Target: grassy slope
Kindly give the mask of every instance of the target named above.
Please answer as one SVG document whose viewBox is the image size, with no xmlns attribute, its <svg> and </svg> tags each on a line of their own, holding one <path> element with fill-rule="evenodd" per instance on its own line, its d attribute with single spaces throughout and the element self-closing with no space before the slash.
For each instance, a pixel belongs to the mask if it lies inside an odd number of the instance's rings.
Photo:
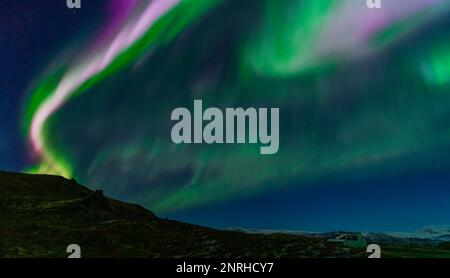
<svg viewBox="0 0 450 278">
<path fill-rule="evenodd" d="M 217 230 L 158 218 L 151 212 L 139 206 L 100 197 L 90 190 L 72 181 L 60 177 L 44 175 L 32 175 L 0 172 L 0 257 L 67 257 L 66 246 L 75 242 L 81 246 L 83 257 L 252 257 L 314 257 L 357 256 L 361 255 L 338 247 L 325 244 L 325 239 L 279 234 L 266 235 Z"/>
<path fill-rule="evenodd" d="M 281 234 L 268 235 L 216 230 L 159 218 L 149 211 L 140 206 L 121 202 L 103 197 L 76 182 L 55 176 L 8 173 L 0 171 L 0 257 L 67 257 L 66 247 L 74 242 L 82 247 L 82 257 L 227 257 L 231 258 L 250 257 L 266 258 L 287 257 L 367 257 L 363 251 L 349 250 L 327 244 L 325 239 L 319 238 Z M 434 246 L 419 246 L 387 245 L 382 245 L 382 257 L 450 257 L 450 245 Z"/>
</svg>

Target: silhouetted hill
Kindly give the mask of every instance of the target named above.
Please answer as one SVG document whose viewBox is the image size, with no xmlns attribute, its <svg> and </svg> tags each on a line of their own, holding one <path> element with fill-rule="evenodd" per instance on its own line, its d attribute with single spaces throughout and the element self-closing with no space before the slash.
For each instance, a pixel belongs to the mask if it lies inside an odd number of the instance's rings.
<svg viewBox="0 0 450 278">
<path fill-rule="evenodd" d="M 362 251 L 348 250 L 341 247 L 327 244 L 325 238 L 280 234 L 249 234 L 244 232 L 217 230 L 159 218 L 153 213 L 140 206 L 126 203 L 104 197 L 100 191 L 94 192 L 72 180 L 68 180 L 61 177 L 46 175 L 35 175 L 0 172 L 0 257 L 67 257 L 66 246 L 74 243 L 81 246 L 83 257 L 230 257 L 234 258 L 247 257 L 338 257 L 366 256 Z"/>
</svg>

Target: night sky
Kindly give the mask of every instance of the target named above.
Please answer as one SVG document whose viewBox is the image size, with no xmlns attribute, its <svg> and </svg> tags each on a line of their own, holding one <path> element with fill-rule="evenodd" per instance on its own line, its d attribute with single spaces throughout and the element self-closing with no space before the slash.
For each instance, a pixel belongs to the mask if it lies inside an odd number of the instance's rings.
<svg viewBox="0 0 450 278">
<path fill-rule="evenodd" d="M 142 205 L 162 216 L 209 226 L 318 231 L 339 230 L 377 231 L 414 231 L 424 226 L 450 224 L 450 0 L 384 0 L 382 9 L 369 9 L 364 0 L 250 0 L 246 1 L 168 0 L 140 1 L 134 0 L 82 1 L 82 9 L 68 9 L 64 0 L 1 0 L 0 8 L 0 169 L 21 172 L 55 174 L 71 178 L 94 189 L 103 189 L 108 196 Z M 280 148 L 278 154 L 265 156 L 259 154 L 259 145 L 244 144 L 226 145 L 175 145 L 170 138 L 172 110 L 180 106 L 192 108 L 193 99 L 202 99 L 205 107 L 280 107 Z"/>
</svg>

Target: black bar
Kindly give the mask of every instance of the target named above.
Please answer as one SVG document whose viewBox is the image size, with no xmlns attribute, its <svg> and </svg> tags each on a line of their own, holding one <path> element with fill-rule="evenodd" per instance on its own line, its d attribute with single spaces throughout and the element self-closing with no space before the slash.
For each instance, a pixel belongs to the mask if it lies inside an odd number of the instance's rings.
<svg viewBox="0 0 450 278">
<path fill-rule="evenodd" d="M 273 275 L 279 277 L 314 277 L 319 274 L 328 277 L 341 277 L 342 274 L 363 277 L 375 275 L 390 275 L 388 277 L 405 277 L 410 273 L 414 275 L 425 275 L 429 276 L 434 273 L 450 274 L 450 260 L 442 259 L 310 259 L 176 259 L 0 259 L 0 267 L 3 273 L 15 273 L 28 272 L 34 275 L 45 274 L 56 274 L 60 277 L 88 275 L 100 275 L 99 277 L 110 273 L 128 278 L 136 276 L 153 277 L 165 277 L 162 275 L 169 275 L 182 276 L 192 274 L 203 277 L 216 276 L 225 276 L 231 274 L 250 275 Z M 194 273 L 186 272 L 179 273 L 176 269 L 188 265 L 210 265 L 207 276 L 204 272 L 198 271 Z M 246 266 L 245 270 L 236 268 L 240 264 Z M 263 273 L 261 264 L 267 264 Z M 273 267 L 269 271 L 268 264 L 273 263 Z"/>
</svg>

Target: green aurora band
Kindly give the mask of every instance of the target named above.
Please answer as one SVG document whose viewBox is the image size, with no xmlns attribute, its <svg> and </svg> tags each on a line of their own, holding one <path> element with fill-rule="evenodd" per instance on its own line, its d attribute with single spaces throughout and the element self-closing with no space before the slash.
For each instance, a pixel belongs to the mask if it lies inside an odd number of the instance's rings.
<svg viewBox="0 0 450 278">
<path fill-rule="evenodd" d="M 349 171 L 362 175 L 376 171 L 396 171 L 404 163 L 416 164 L 411 155 L 428 150 L 448 146 L 450 142 L 450 128 L 445 124 L 450 106 L 450 40 L 448 35 L 437 32 L 418 32 L 423 28 L 444 18 L 450 10 L 446 1 L 420 1 L 406 9 L 404 1 L 390 1 L 383 10 L 374 12 L 351 1 L 316 0 L 312 1 L 222 1 L 184 0 L 174 6 L 156 20 L 141 37 L 125 48 L 106 66 L 70 91 L 70 95 L 43 123 L 36 138 L 32 137 L 33 122 L 46 102 L 54 96 L 56 89 L 84 63 L 95 58 L 95 53 L 81 53 L 74 62 L 66 57 L 50 69 L 31 93 L 25 111 L 24 130 L 33 145 L 40 141 L 43 147 L 35 149 L 37 163 L 30 168 L 30 172 L 60 174 L 103 189 L 111 196 L 142 204 L 160 213 L 216 202 L 245 197 L 282 187 L 307 185 L 327 175 Z M 229 107 L 280 107 L 280 152 L 274 156 L 260 156 L 257 145 L 174 145 L 170 139 L 170 112 L 177 107 L 191 105 L 194 98 L 201 98 L 206 106 Z M 135 10 L 131 25 L 140 14 Z"/>
</svg>

